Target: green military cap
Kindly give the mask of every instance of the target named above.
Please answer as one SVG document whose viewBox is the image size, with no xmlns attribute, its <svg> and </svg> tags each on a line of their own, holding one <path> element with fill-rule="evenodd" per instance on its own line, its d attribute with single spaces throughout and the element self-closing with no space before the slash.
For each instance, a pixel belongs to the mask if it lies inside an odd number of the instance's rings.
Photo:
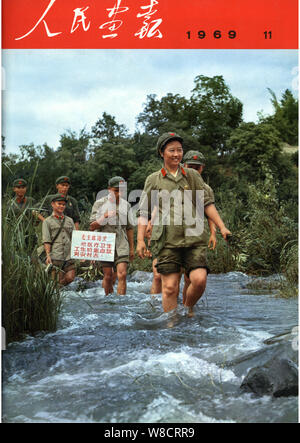
<svg viewBox="0 0 300 443">
<path fill-rule="evenodd" d="M 70 178 L 66 176 L 62 176 L 58 178 L 57 177 L 56 184 L 56 185 L 62 183 L 66 183 L 71 184 L 70 179 Z"/>
<path fill-rule="evenodd" d="M 183 141 L 182 137 L 177 134 L 174 132 L 166 132 L 168 133 L 163 133 L 158 139 L 156 147 L 157 149 L 158 154 L 160 154 L 161 149 L 169 142 L 173 140 L 178 140 L 181 144 Z"/>
<path fill-rule="evenodd" d="M 26 180 L 20 178 L 15 180 L 14 179 L 13 186 L 13 187 L 26 186 L 27 186 L 27 184 Z"/>
<path fill-rule="evenodd" d="M 58 193 L 58 194 L 53 195 L 53 197 L 51 199 L 51 203 L 57 201 L 63 201 L 67 202 L 67 197 L 63 194 Z"/>
<path fill-rule="evenodd" d="M 204 165 L 205 163 L 205 159 L 204 155 L 200 152 L 198 151 L 190 150 L 184 155 L 183 160 L 184 163 L 189 164 Z"/>
<path fill-rule="evenodd" d="M 125 185 L 125 179 L 120 176 L 116 176 L 112 178 L 108 181 L 108 187 L 113 188 L 117 188 Z"/>
</svg>

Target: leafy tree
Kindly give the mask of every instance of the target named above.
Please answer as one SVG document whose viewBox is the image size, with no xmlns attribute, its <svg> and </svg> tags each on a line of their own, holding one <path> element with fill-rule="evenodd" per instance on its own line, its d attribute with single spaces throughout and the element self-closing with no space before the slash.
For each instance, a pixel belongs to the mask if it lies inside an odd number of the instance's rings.
<svg viewBox="0 0 300 443">
<path fill-rule="evenodd" d="M 128 135 L 128 131 L 124 124 L 119 124 L 115 121 L 115 117 L 111 116 L 105 112 L 102 114 L 102 118 L 100 118 L 92 128 L 92 134 L 91 132 L 92 137 L 96 138 L 101 141 L 111 141 L 117 139 L 124 138 Z"/>
<path fill-rule="evenodd" d="M 298 100 L 293 96 L 292 92 L 287 88 L 283 94 L 279 102 L 275 94 L 272 90 L 268 88 L 268 90 L 271 96 L 271 102 L 273 106 L 274 110 L 274 114 L 270 116 L 266 117 L 261 116 L 260 121 L 269 123 L 273 125 L 279 133 L 282 141 L 287 143 L 291 145 L 298 145 Z"/>
<path fill-rule="evenodd" d="M 98 147 L 90 158 L 88 163 L 89 165 L 89 187 L 92 191 L 93 195 L 99 191 L 107 188 L 107 184 L 109 179 L 114 176 L 122 176 L 127 181 L 135 170 L 137 165 L 135 161 L 135 156 L 133 148 L 127 140 L 127 143 L 116 143 L 104 142 Z"/>
<path fill-rule="evenodd" d="M 57 160 L 56 173 L 56 179 L 58 176 L 65 175 L 70 176 L 71 182 L 71 187 L 70 192 L 74 197 L 79 199 L 82 198 L 89 193 L 89 174 L 88 159 L 90 152 L 90 134 L 87 133 L 85 129 L 82 129 L 78 135 L 73 131 L 68 131 L 60 136 L 60 145 L 57 150 L 56 156 Z M 55 180 L 53 180 L 53 185 L 54 187 Z"/>
<path fill-rule="evenodd" d="M 252 182 L 265 178 L 264 168 L 268 168 L 272 171 L 275 171 L 280 161 L 279 155 L 281 151 L 280 135 L 271 124 L 265 123 L 256 124 L 251 122 L 249 123 L 243 123 L 236 129 L 232 133 L 226 145 L 232 154 L 231 159 L 240 177 L 246 177 Z"/>
<path fill-rule="evenodd" d="M 232 95 L 222 76 L 207 77 L 199 74 L 195 79 L 195 85 L 193 89 L 190 104 L 190 114 L 193 135 L 198 139 L 201 144 L 205 145 L 209 145 L 217 152 L 223 154 L 226 150 L 225 142 L 230 135 L 233 129 L 237 128 L 242 121 L 243 106 L 239 99 Z"/>
<path fill-rule="evenodd" d="M 133 149 L 135 153 L 135 159 L 139 165 L 146 161 L 151 161 L 155 158 L 158 158 L 156 148 L 157 136 L 152 135 L 147 132 L 143 133 L 138 131 L 134 133 L 134 134 L 131 140 L 131 144 Z"/>
<path fill-rule="evenodd" d="M 48 193 L 53 193 L 55 189 L 55 181 L 58 176 L 58 160 L 57 152 L 46 144 L 43 147 L 43 151 L 40 157 L 38 164 L 37 176 L 35 178 L 33 185 L 33 191 L 37 194 L 42 198 Z"/>
<path fill-rule="evenodd" d="M 141 125 L 149 133 L 156 136 L 164 132 L 167 132 L 171 130 L 178 132 L 186 130 L 190 127 L 189 110 L 189 102 L 186 98 L 182 97 L 178 94 L 173 94 L 169 93 L 159 101 L 154 93 L 147 96 L 147 101 L 143 111 L 137 118 L 137 123 Z"/>
<path fill-rule="evenodd" d="M 107 189 L 107 184 L 109 179 L 114 176 L 121 176 L 126 180 L 128 180 L 132 172 L 136 169 L 137 165 L 131 139 L 125 126 L 117 124 L 114 117 L 104 112 L 101 119 L 100 118 L 92 128 L 91 139 L 91 145 L 90 156 L 88 161 L 89 173 L 89 187 L 92 191 L 93 196 L 96 196 L 99 190 Z"/>
</svg>

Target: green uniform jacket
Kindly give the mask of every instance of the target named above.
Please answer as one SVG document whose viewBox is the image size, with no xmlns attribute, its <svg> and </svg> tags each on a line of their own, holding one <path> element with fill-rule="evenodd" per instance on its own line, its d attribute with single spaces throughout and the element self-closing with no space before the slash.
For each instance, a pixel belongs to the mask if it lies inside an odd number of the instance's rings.
<svg viewBox="0 0 300 443">
<path fill-rule="evenodd" d="M 21 204 L 17 202 L 17 197 L 16 197 L 9 201 L 9 210 L 13 212 L 16 217 L 18 217 L 26 211 L 26 212 L 31 219 L 32 215 L 32 212 L 31 212 L 34 208 L 34 201 L 32 197 L 25 197 Z"/>
<path fill-rule="evenodd" d="M 213 189 L 206 183 L 204 181 L 204 185 L 207 190 L 208 194 L 210 198 L 213 202 L 215 201 Z"/>
<path fill-rule="evenodd" d="M 79 222 L 80 222 L 80 217 L 78 205 L 77 201 L 74 197 L 67 195 L 67 199 L 66 208 L 64 212 L 64 214 L 73 219 L 74 223 Z M 41 206 L 42 206 L 41 211 L 46 217 L 51 215 L 53 211 L 51 204 L 51 199 L 52 199 L 54 195 L 48 195 L 42 203 Z"/>
<path fill-rule="evenodd" d="M 208 192 L 208 189 L 201 176 L 195 170 L 187 168 L 179 167 L 176 178 L 164 168 L 154 173 L 147 177 L 142 195 L 140 201 L 138 215 L 150 219 L 153 209 L 158 206 L 157 217 L 153 224 L 151 240 L 151 250 L 157 254 L 163 247 L 170 248 L 177 248 L 207 245 L 207 232 L 204 228 L 204 207 L 214 203 L 214 199 L 212 194 Z M 168 191 L 163 197 L 155 200 L 155 195 L 162 190 Z M 202 204 L 202 212 L 200 200 L 198 200 L 199 208 L 198 214 L 196 208 L 197 200 L 197 196 L 203 197 Z M 167 197 L 174 191 L 177 191 L 177 199 Z M 189 205 L 187 210 L 184 202 L 189 200 Z M 203 191 L 201 194 L 195 191 Z M 185 194 L 184 191 L 191 191 Z"/>
<path fill-rule="evenodd" d="M 116 233 L 116 240 L 115 247 L 116 253 L 118 257 L 127 256 L 129 255 L 129 244 L 127 234 L 127 230 L 133 229 L 133 225 L 129 222 L 129 211 L 131 207 L 129 203 L 125 199 L 120 198 L 120 203 L 115 205 L 109 202 L 108 195 L 96 201 L 93 206 L 90 218 L 90 223 L 94 222 L 102 216 L 106 211 L 116 210 L 116 214 L 115 220 L 112 221 L 116 224 L 112 224 L 108 223 L 102 226 L 97 231 L 102 232 Z"/>
<path fill-rule="evenodd" d="M 51 254 L 50 252 L 51 259 L 58 260 L 70 260 L 72 231 L 76 228 L 71 217 L 65 216 L 65 222 L 63 227 L 60 233 L 54 243 L 51 247 Z M 61 220 L 58 220 L 53 214 L 45 219 L 42 225 L 42 239 L 43 243 L 51 243 L 60 228 Z"/>
</svg>

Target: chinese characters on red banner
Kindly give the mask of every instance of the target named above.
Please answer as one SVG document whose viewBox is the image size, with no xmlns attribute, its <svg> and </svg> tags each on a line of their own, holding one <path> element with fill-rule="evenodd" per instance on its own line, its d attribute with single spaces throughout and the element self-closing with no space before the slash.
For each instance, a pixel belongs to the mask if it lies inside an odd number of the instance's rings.
<svg viewBox="0 0 300 443">
<path fill-rule="evenodd" d="M 145 37 L 146 36 L 149 38 L 155 37 L 158 38 L 162 38 L 162 34 L 159 30 L 158 28 L 162 22 L 162 18 L 158 19 L 151 20 L 151 22 L 147 22 L 152 18 L 152 16 L 156 14 L 157 10 L 153 11 L 153 7 L 159 2 L 156 0 L 149 0 L 151 1 L 150 5 L 145 6 L 141 6 L 141 9 L 144 10 L 148 9 L 146 12 L 142 13 L 138 13 L 137 16 L 138 18 L 143 17 L 144 19 L 142 28 L 136 33 L 135 32 L 135 36 L 137 36 L 141 39 Z"/>
<path fill-rule="evenodd" d="M 138 20 L 143 20 L 142 25 L 136 25 L 141 27 L 133 35 L 139 39 L 148 38 L 162 38 L 162 34 L 159 28 L 162 22 L 162 18 L 157 17 L 158 10 L 154 9 L 158 4 L 159 0 L 141 0 L 141 4 L 136 15 Z M 130 8 L 125 4 L 127 0 L 106 0 L 107 6 L 105 9 L 107 14 L 107 21 L 97 27 L 101 31 L 98 36 L 104 39 L 113 39 L 118 37 L 118 30 L 123 24 L 126 18 L 126 14 Z M 23 35 L 15 38 L 15 40 L 21 40 L 30 36 L 35 31 L 38 26 L 44 26 L 47 37 L 52 38 L 57 36 L 66 32 L 65 30 L 57 29 L 58 25 L 54 23 L 48 23 L 47 19 L 47 15 L 50 10 L 55 4 L 57 0 L 50 0 L 48 6 L 38 20 L 34 22 L 33 27 Z M 90 6 L 86 6 L 82 7 L 78 7 L 69 12 L 71 17 L 71 13 L 73 18 L 71 29 L 67 31 L 72 35 L 79 28 L 85 32 L 89 31 L 92 22 L 88 15 Z"/>
<path fill-rule="evenodd" d="M 86 20 L 85 11 L 90 8 L 88 7 L 84 8 L 78 8 L 74 9 L 74 17 L 72 26 L 71 31 L 71 33 L 75 32 L 80 25 L 81 24 L 84 31 L 87 32 L 90 27 L 91 22 L 89 20 L 88 24 L 86 24 Z"/>
<path fill-rule="evenodd" d="M 108 29 L 111 33 L 110 34 L 102 35 L 102 38 L 114 38 L 118 36 L 118 33 L 114 32 L 122 26 L 123 22 L 119 17 L 120 16 L 116 14 L 123 14 L 130 9 L 128 8 L 130 7 L 121 7 L 121 0 L 117 0 L 117 3 L 111 8 L 107 8 L 108 13 L 108 17 L 112 19 L 112 20 L 105 23 L 100 26 L 99 29 L 104 29 L 108 27 Z"/>
<path fill-rule="evenodd" d="M 43 23 L 44 26 L 48 37 L 53 37 L 58 35 L 62 33 L 63 32 L 50 32 L 49 28 L 46 21 L 44 19 L 49 11 L 52 7 L 56 0 L 50 0 L 50 2 L 47 8 L 44 12 L 43 14 L 35 24 L 32 29 L 22 36 L 14 39 L 16 40 L 20 40 L 27 37 L 32 33 L 33 33 L 40 23 Z"/>
</svg>

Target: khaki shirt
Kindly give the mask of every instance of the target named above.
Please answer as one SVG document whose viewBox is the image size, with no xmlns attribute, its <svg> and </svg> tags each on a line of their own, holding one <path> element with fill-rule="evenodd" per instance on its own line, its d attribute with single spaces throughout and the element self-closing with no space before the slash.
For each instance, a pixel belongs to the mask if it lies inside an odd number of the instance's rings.
<svg viewBox="0 0 300 443">
<path fill-rule="evenodd" d="M 204 183 L 205 187 L 207 190 L 209 196 L 212 201 L 215 201 L 214 192 L 212 188 L 206 183 Z M 208 234 L 209 235 L 210 235 L 210 231 L 207 221 L 205 224 L 205 229 Z"/>
<path fill-rule="evenodd" d="M 214 192 L 213 190 L 208 184 L 204 182 L 204 185 L 207 190 L 208 194 L 210 198 L 214 203 L 215 200 L 214 196 Z"/>
<path fill-rule="evenodd" d="M 155 221 L 154 219 L 151 240 L 151 251 L 153 242 L 160 251 L 163 247 L 170 248 L 188 247 L 202 245 L 207 245 L 207 232 L 204 228 L 204 207 L 214 203 L 214 198 L 208 191 L 208 189 L 201 176 L 195 170 L 186 168 L 180 167 L 176 177 L 171 174 L 164 168 L 148 176 L 146 180 L 143 193 L 140 200 L 138 215 L 150 219 L 154 207 L 159 208 Z M 164 190 L 168 192 L 161 198 L 155 199 L 155 194 Z M 168 196 L 174 191 L 179 191 L 173 194 L 177 196 L 176 199 Z M 183 191 L 190 191 L 188 194 Z M 198 204 L 198 210 L 195 208 Z M 203 199 L 201 203 L 201 196 Z"/>
<path fill-rule="evenodd" d="M 129 255 L 129 244 L 127 235 L 127 231 L 134 228 L 130 221 L 129 216 L 129 212 L 131 207 L 129 203 L 125 200 L 121 198 L 119 204 L 111 203 L 109 200 L 109 195 L 96 201 L 93 206 L 90 218 L 90 223 L 96 221 L 108 211 L 116 210 L 116 217 L 110 219 L 106 219 L 107 223 L 101 226 L 97 231 L 102 232 L 116 233 L 116 237 L 115 250 L 118 257 L 127 256 Z"/>
<path fill-rule="evenodd" d="M 65 216 L 65 221 L 64 226 L 61 231 L 54 243 L 51 246 L 51 254 L 50 252 L 51 259 L 58 260 L 70 260 L 72 231 L 76 228 L 71 217 Z M 51 216 L 47 217 L 44 221 L 42 225 L 42 239 L 43 243 L 52 243 L 52 240 L 55 236 L 60 228 L 62 221 L 57 219 L 53 214 Z"/>
</svg>

